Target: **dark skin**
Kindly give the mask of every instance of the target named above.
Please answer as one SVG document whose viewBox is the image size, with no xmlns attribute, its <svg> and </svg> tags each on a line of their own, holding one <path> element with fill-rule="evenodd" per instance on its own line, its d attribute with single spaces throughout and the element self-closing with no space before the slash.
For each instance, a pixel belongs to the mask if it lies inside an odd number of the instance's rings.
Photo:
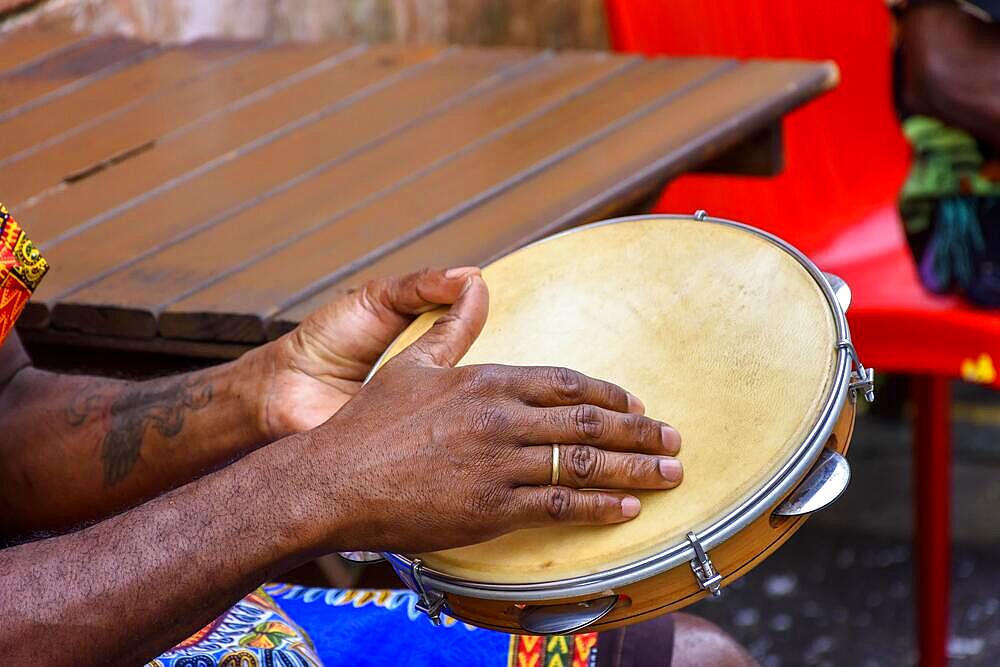
<svg viewBox="0 0 1000 667">
<path fill-rule="evenodd" d="M 9 435 L 0 442 L 0 508 L 4 514 L 3 531 L 6 540 L 23 539 L 37 533 L 57 532 L 106 516 L 175 487 L 267 441 L 255 425 L 249 385 L 244 389 L 239 378 L 228 365 L 179 377 L 136 383 L 98 378 L 56 375 L 25 366 L 11 378 L 0 394 L 0 427 Z M 15 338 L 5 344 L 2 357 L 27 359 Z M 193 437 L 201 431 L 212 439 Z"/>
<path fill-rule="evenodd" d="M 951 2 L 940 2 L 906 9 L 900 24 L 900 46 L 902 58 L 903 101 L 911 112 L 933 116 L 951 125 L 961 128 L 992 145 L 994 149 L 1000 151 L 1000 26 L 976 19 Z"/>
<path fill-rule="evenodd" d="M 205 625 L 259 583 L 320 554 L 341 550 L 427 551 L 473 543 L 523 526 L 616 524 L 634 517 L 641 508 L 628 489 L 668 489 L 680 482 L 679 437 L 669 426 L 642 416 L 642 404 L 622 388 L 563 369 L 490 366 L 454 368 L 481 328 L 489 305 L 486 286 L 475 269 L 433 271 L 371 284 L 316 313 L 289 335 L 228 365 L 144 384 L 48 375 L 31 368 L 16 341 L 0 351 L 0 432 L 4 433 L 0 488 L 8 536 L 22 540 L 41 531 L 63 531 L 81 522 L 98 521 L 83 529 L 23 543 L 0 552 L 0 612 L 8 621 L 0 651 L 15 664 L 135 664 L 147 661 Z M 414 315 L 445 302 L 453 307 L 424 337 L 384 367 L 370 384 L 360 387 L 371 364 Z M 560 487 L 547 487 L 552 442 L 565 443 Z"/>
</svg>

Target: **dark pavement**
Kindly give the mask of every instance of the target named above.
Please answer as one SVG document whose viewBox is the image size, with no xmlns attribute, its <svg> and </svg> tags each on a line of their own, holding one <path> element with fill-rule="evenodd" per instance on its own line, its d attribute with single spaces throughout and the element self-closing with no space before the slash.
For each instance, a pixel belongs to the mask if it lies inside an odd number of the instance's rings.
<svg viewBox="0 0 1000 667">
<path fill-rule="evenodd" d="M 707 617 L 736 635 L 765 667 L 795 665 L 858 666 L 907 665 L 916 664 L 913 612 L 910 549 L 909 542 L 854 534 L 836 533 L 808 524 L 772 557 L 717 598 L 702 600 L 686 610 Z M 953 632 L 948 650 L 956 664 L 985 667 L 1000 664 L 1000 561 L 993 552 L 959 546 L 954 552 L 952 605 Z"/>
</svg>

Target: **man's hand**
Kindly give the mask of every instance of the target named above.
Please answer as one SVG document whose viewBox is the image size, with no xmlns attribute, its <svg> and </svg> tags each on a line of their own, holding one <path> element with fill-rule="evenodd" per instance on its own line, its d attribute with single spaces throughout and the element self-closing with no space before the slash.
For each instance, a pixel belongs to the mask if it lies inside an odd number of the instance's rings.
<svg viewBox="0 0 1000 667">
<path fill-rule="evenodd" d="M 489 365 L 454 368 L 480 331 L 486 317 L 488 299 L 485 282 L 473 274 L 451 309 L 423 337 L 390 361 L 327 423 L 302 437 L 301 468 L 295 476 L 312 518 L 301 523 L 315 528 L 310 541 L 320 550 L 395 550 L 411 553 L 446 548 L 482 541 L 515 529 L 553 524 L 611 524 L 625 521 L 639 514 L 639 499 L 619 491 L 579 489 L 668 489 L 680 483 L 679 436 L 670 426 L 643 416 L 641 402 L 620 387 L 566 369 Z M 560 486 L 549 486 L 553 443 L 561 444 Z"/>
<path fill-rule="evenodd" d="M 261 420 L 264 431 L 271 440 L 316 427 L 328 419 L 357 393 L 373 365 L 388 346 L 409 324 L 415 316 L 441 305 L 453 303 L 470 276 L 479 275 L 479 268 L 463 267 L 446 270 L 428 269 L 409 275 L 373 281 L 359 289 L 351 291 L 311 314 L 293 331 L 256 353 L 253 362 L 265 383 L 261 392 Z"/>
<path fill-rule="evenodd" d="M 0 651 L 13 664 L 141 664 L 190 635 L 255 586 L 320 553 L 336 550 L 384 550 L 423 552 L 477 542 L 519 528 L 555 524 L 612 524 L 637 516 L 640 503 L 624 489 L 667 489 L 680 482 L 679 436 L 672 428 L 643 416 L 642 403 L 617 386 L 564 369 L 493 366 L 454 367 L 480 331 L 486 316 L 488 296 L 483 280 L 472 271 L 456 286 L 442 275 L 430 279 L 441 291 L 412 290 L 422 301 L 404 301 L 397 321 L 387 316 L 384 336 L 367 347 L 322 346 L 333 360 L 358 359 L 350 382 L 357 382 L 405 320 L 407 307 L 415 312 L 440 299 L 456 303 L 422 338 L 389 362 L 345 405 L 356 385 L 343 385 L 339 412 L 316 429 L 277 441 L 174 491 L 84 529 L 0 551 L 0 614 L 11 621 Z M 200 419 L 207 407 L 186 409 L 183 445 L 229 437 L 251 419 L 235 407 L 222 409 L 213 421 Z M 243 388 L 229 366 L 206 375 L 185 377 L 221 388 L 217 399 L 242 405 Z M 163 386 L 152 400 L 129 400 L 115 415 L 144 415 L 162 400 Z M 560 486 L 544 486 L 549 482 L 552 442 L 561 444 Z M 41 394 L 36 403 L 46 405 L 43 380 L 16 379 Z M 71 479 L 48 486 L 50 496 L 87 497 L 64 492 Z M 38 480 L 48 481 L 60 467 L 36 467 Z M 87 419 L 91 449 L 97 441 L 98 419 Z M 150 465 L 141 470 L 147 480 L 159 480 L 165 473 Z M 143 384 L 119 387 L 125 397 L 152 388 Z M 24 424 L 44 425 L 56 420 L 45 412 Z M 163 434 L 150 444 L 160 448 L 174 444 Z M 322 356 L 311 370 L 324 378 Z M 325 377 L 335 388 L 344 374 Z M 22 503 L 12 515 L 32 509 Z M 81 385 L 69 388 L 86 396 Z M 314 410 L 331 410 L 326 402 Z"/>
<path fill-rule="evenodd" d="M 303 431 L 323 423 L 356 393 L 374 361 L 417 313 L 454 301 L 468 276 L 480 273 L 476 268 L 427 271 L 399 278 L 376 281 L 311 314 L 293 333 L 229 363 L 188 374 L 139 382 L 51 374 L 33 369 L 14 335 L 0 349 L 0 431 L 11 435 L 0 439 L 0 507 L 8 518 L 0 535 L 23 537 L 37 531 L 62 530 L 76 523 L 100 518 L 175 487 L 289 434 Z"/>
</svg>

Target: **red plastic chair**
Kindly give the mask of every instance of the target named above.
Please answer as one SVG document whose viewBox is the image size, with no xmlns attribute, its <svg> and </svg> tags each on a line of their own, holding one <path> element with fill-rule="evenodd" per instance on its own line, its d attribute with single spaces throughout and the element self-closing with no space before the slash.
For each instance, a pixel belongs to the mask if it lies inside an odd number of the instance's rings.
<svg viewBox="0 0 1000 667">
<path fill-rule="evenodd" d="M 950 471 L 950 379 L 958 377 L 1000 387 L 995 361 L 1000 361 L 1000 315 L 964 306 L 959 300 L 931 295 L 920 284 L 897 214 L 896 198 L 909 166 L 909 150 L 899 128 L 891 98 L 891 19 L 880 0 L 843 3 L 814 0 L 605 0 L 614 48 L 651 54 L 834 59 L 841 69 L 842 83 L 836 90 L 789 116 L 785 123 L 785 171 L 773 179 L 690 174 L 671 183 L 655 208 L 661 211 L 693 211 L 700 208 L 772 231 L 808 253 L 822 268 L 846 279 L 854 295 L 848 315 L 857 349 L 864 363 L 881 371 L 914 373 L 915 548 L 917 560 L 918 639 L 922 665 L 944 665 L 948 630 Z"/>
</svg>

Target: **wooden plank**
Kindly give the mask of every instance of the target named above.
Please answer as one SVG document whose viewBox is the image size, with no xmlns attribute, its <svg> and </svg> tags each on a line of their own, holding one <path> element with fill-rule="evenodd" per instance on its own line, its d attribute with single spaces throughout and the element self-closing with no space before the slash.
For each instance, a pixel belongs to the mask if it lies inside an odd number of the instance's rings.
<svg viewBox="0 0 1000 667">
<path fill-rule="evenodd" d="M 61 242 L 73 235 L 122 213 L 151 197 L 234 159 L 264 142 L 279 138 L 345 97 L 374 82 L 395 74 L 402 68 L 425 60 L 437 52 L 434 48 L 402 51 L 400 47 L 377 47 L 371 50 L 358 46 L 346 49 L 205 115 L 164 135 L 147 145 L 149 150 L 128 153 L 128 168 L 111 168 L 95 171 L 22 210 L 21 218 L 30 221 L 44 247 Z"/>
<path fill-rule="evenodd" d="M 168 99 L 153 105 L 145 103 L 114 121 L 54 147 L 45 160 L 79 160 L 71 156 L 98 149 L 105 153 L 129 145 L 118 154 L 128 156 L 128 169 L 90 170 L 86 178 L 73 180 L 71 187 L 60 187 L 46 196 L 17 206 L 22 219 L 30 221 L 43 245 L 60 240 L 63 235 L 119 213 L 152 190 L 204 167 L 212 159 L 230 159 L 246 144 L 319 109 L 323 102 L 343 92 L 341 68 L 364 50 L 364 46 L 325 52 L 326 57 L 301 70 L 297 66 L 304 55 L 291 51 L 272 59 L 265 53 L 255 54 L 171 93 Z M 154 139 L 143 145 L 133 146 L 151 135 Z"/>
<path fill-rule="evenodd" d="M 6 76 L 15 70 L 31 65 L 44 58 L 49 57 L 75 44 L 93 38 L 63 29 L 48 29 L 26 28 L 3 35 L 0 44 L 0 77 Z"/>
<path fill-rule="evenodd" d="M 584 53 L 546 59 L 520 76 L 512 76 L 493 88 L 488 88 L 399 135 L 218 224 L 154 254 L 75 293 L 61 297 L 53 315 L 53 326 L 97 333 L 127 336 L 154 335 L 156 313 L 163 307 L 220 278 L 224 273 L 262 257 L 283 244 L 335 219 L 339 215 L 447 159 L 452 159 L 492 134 L 507 131 L 529 114 L 537 114 L 630 65 L 636 64 L 636 59 Z"/>
<path fill-rule="evenodd" d="M 333 166 L 338 161 L 416 122 L 420 117 L 465 92 L 471 86 L 527 59 L 525 52 L 468 52 L 452 51 L 437 59 L 399 69 L 381 67 L 380 74 L 393 72 L 331 106 L 290 126 L 295 129 L 197 177 L 152 197 L 118 215 L 45 250 L 47 258 L 54 267 L 32 300 L 37 308 L 60 294 L 101 277 L 102 273 L 152 252 L 177 236 L 187 234 L 215 218 L 236 214 L 242 207 L 256 203 L 261 193 L 323 165 Z M 406 49 L 399 60 L 426 58 L 431 51 Z"/>
<path fill-rule="evenodd" d="M 120 150 L 115 156 L 126 156 L 129 167 L 114 169 L 116 157 L 102 169 L 90 169 L 86 177 L 48 192 L 46 196 L 17 206 L 21 219 L 32 225 L 32 232 L 44 247 L 115 215 L 140 202 L 141 198 L 210 167 L 211 161 L 232 159 L 245 144 L 282 128 L 356 89 L 367 60 L 352 62 L 365 48 L 340 46 L 306 54 L 290 51 L 272 58 L 270 50 L 252 54 L 234 64 L 225 64 L 195 81 L 169 89 L 170 105 L 165 107 L 159 100 L 145 101 L 92 131 L 56 145 L 44 160 L 43 170 L 65 160 L 81 161 L 69 154 L 107 154 L 109 149 Z M 382 63 L 368 66 L 383 71 L 392 65 Z M 122 130 L 112 135 L 112 125 Z"/>
<path fill-rule="evenodd" d="M 519 127 L 504 134 L 436 170 L 397 189 L 390 194 L 301 239 L 248 268 L 168 307 L 159 318 L 160 330 L 166 337 L 253 342 L 264 338 L 264 320 L 284 308 L 297 294 L 328 279 L 333 269 L 343 270 L 386 245 L 403 242 L 409 235 L 424 233 L 471 207 L 496 196 L 593 141 L 643 109 L 655 107 L 716 73 L 724 65 L 713 59 L 691 59 L 672 63 L 661 60 L 644 62 Z M 520 215 L 512 208 L 512 218 Z"/>
<path fill-rule="evenodd" d="M 198 77 L 208 69 L 231 57 L 246 54 L 251 47 L 249 43 L 209 41 L 199 41 L 183 47 L 169 47 L 156 56 L 125 69 L 81 89 L 17 116 L 0 124 L 0 143 L 4 148 L 0 166 L 7 166 L 20 160 L 19 153 L 41 142 L 57 139 L 60 134 L 82 124 L 99 120 L 105 114 L 150 95 L 162 93 L 175 84 Z M 5 187 L 5 196 L 12 201 L 19 201 L 37 192 L 52 182 L 43 182 L 17 191 Z M 9 187 L 10 183 L 0 169 L 0 179 Z M 61 173 L 51 181 L 61 180 Z"/>
<path fill-rule="evenodd" d="M 118 37 L 106 37 L 88 41 L 81 41 L 55 54 L 0 78 L 0 98 L 3 102 L 3 107 L 0 111 L 0 122 L 9 119 L 47 102 L 86 86 L 156 52 L 156 47 L 134 40 Z"/>
<path fill-rule="evenodd" d="M 73 287 L 93 280 L 122 262 L 138 259 L 145 252 L 204 222 L 227 208 L 259 194 L 251 184 L 284 172 L 271 170 L 276 160 L 285 172 L 298 169 L 300 139 L 288 144 L 295 131 L 363 99 L 371 86 L 383 86 L 437 56 L 437 49 L 388 46 L 353 52 L 359 57 L 342 59 L 337 66 L 320 70 L 315 76 L 306 76 L 276 94 L 250 96 L 253 102 L 219 115 L 152 151 L 130 159 L 127 167 L 107 170 L 70 187 L 64 195 L 18 214 L 33 234 L 48 240 L 41 243 L 48 257 L 69 257 L 68 261 L 51 271 L 45 282 L 50 284 L 36 292 L 37 302 L 19 321 L 33 327 L 38 313 L 48 317 L 47 301 Z M 144 236 L 140 249 L 131 245 L 115 261 L 106 248 L 94 253 L 95 243 L 119 247 L 119 239 L 132 239 L 137 234 Z M 333 145 L 312 133 L 312 151 L 328 158 L 336 154 Z M 244 183 L 227 179 L 240 177 L 240 169 L 257 171 Z M 101 212 L 88 220 L 73 216 L 73 210 Z M 233 172 L 232 164 L 248 158 L 250 162 Z M 189 199 L 192 193 L 207 192 L 207 197 Z M 78 257 L 74 248 L 91 248 Z M 349 142 L 354 135 L 342 134 L 339 138 Z M 197 186 L 199 177 L 210 179 Z M 221 174 L 213 174 L 214 168 L 222 168 Z M 112 210 L 104 212 L 104 205 L 112 205 Z M 39 210 L 46 216 L 35 218 Z"/>
<path fill-rule="evenodd" d="M 594 144 L 505 194 L 387 255 L 279 313 L 268 326 L 269 337 L 276 337 L 294 327 L 302 318 L 346 290 L 374 278 L 409 272 L 427 266 L 483 264 L 520 246 L 566 228 L 616 214 L 630 196 L 639 198 L 642 192 L 659 188 L 666 180 L 717 154 L 830 87 L 835 79 L 835 66 L 810 63 L 752 62 L 717 79 Z"/>
<path fill-rule="evenodd" d="M 38 188 L 56 183 L 75 174 L 89 173 L 119 156 L 133 154 L 158 142 L 166 142 L 203 122 L 217 118 L 249 98 L 276 95 L 298 80 L 299 73 L 312 67 L 321 68 L 339 62 L 338 57 L 348 47 L 341 43 L 322 43 L 308 46 L 291 45 L 269 48 L 210 72 L 204 76 L 179 85 L 165 98 L 151 99 L 130 108 L 124 113 L 107 116 L 103 122 L 80 133 L 76 133 L 0 171 L 0 178 L 7 186 L 20 192 L 38 192 Z M 120 186 L 109 187 L 106 183 L 83 189 L 86 180 L 43 198 L 29 214 L 33 201 L 15 204 L 22 218 L 45 221 L 47 229 L 34 232 L 41 241 L 53 238 L 58 232 L 106 210 L 106 198 L 120 191 Z M 87 195 L 99 190 L 107 193 L 92 203 Z M 8 206 L 16 201 L 8 196 Z"/>
</svg>

